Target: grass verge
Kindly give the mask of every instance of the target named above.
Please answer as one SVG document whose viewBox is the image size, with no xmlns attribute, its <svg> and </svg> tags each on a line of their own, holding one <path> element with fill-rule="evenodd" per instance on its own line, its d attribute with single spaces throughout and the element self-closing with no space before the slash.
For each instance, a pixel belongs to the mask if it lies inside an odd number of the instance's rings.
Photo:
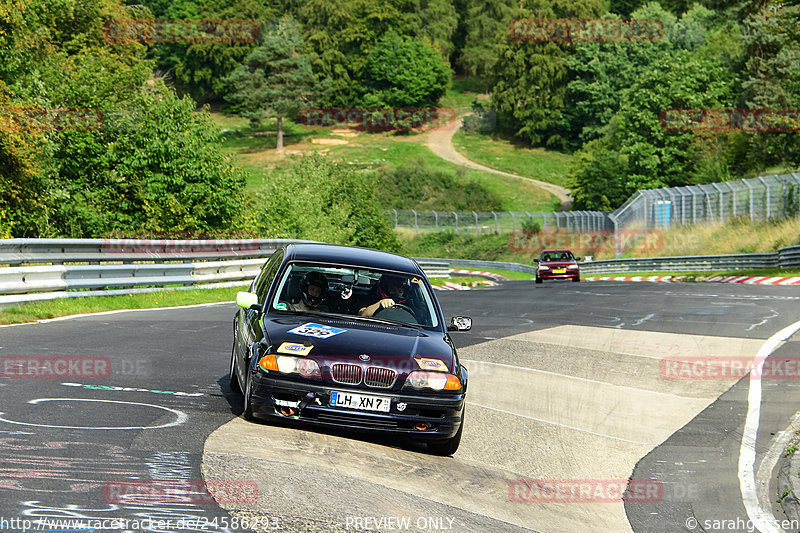
<svg viewBox="0 0 800 533">
<path fill-rule="evenodd" d="M 569 187 L 567 176 L 572 159 L 571 155 L 539 148 L 530 148 L 492 132 L 460 131 L 453 136 L 453 143 L 456 150 L 469 159 L 491 168 L 555 184 L 564 187 Z"/>
<path fill-rule="evenodd" d="M 134 309 L 157 308 L 230 301 L 235 300 L 236 292 L 245 287 L 233 287 L 229 288 L 162 291 L 150 293 L 108 296 L 95 296 L 57 299 L 23 304 L 19 306 L 0 309 L 0 324 L 15 324 L 85 313 L 92 313 L 124 309 Z"/>
</svg>

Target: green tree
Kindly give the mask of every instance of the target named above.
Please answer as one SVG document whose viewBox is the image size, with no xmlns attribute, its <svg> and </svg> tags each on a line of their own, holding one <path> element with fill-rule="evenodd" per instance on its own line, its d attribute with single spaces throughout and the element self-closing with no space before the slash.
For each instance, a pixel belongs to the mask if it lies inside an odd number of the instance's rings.
<svg viewBox="0 0 800 533">
<path fill-rule="evenodd" d="M 655 3 L 632 14 L 633 19 L 659 19 L 664 26 L 664 38 L 654 42 L 610 42 L 606 43 L 582 42 L 573 44 L 573 52 L 566 60 L 570 80 L 567 84 L 566 104 L 563 114 L 570 147 L 574 149 L 587 142 L 601 136 L 605 127 L 626 99 L 625 92 L 641 76 L 649 71 L 652 63 L 665 51 L 675 47 L 669 40 L 678 20 Z"/>
<path fill-rule="evenodd" d="M 723 174 L 701 174 L 696 171 L 698 164 L 713 148 L 704 143 L 715 141 L 716 137 L 712 136 L 705 141 L 691 132 L 667 132 L 659 121 L 661 112 L 668 109 L 728 108 L 733 100 L 732 75 L 723 65 L 685 50 L 662 52 L 649 68 L 624 94 L 624 101 L 618 112 L 605 128 L 603 137 L 590 142 L 579 152 L 578 165 L 573 171 L 575 207 L 579 209 L 615 208 L 638 189 L 679 186 L 700 182 L 720 181 L 727 171 L 725 167 L 705 167 L 706 172 L 718 172 Z"/>
<path fill-rule="evenodd" d="M 471 76 L 488 77 L 492 72 L 499 56 L 502 47 L 508 39 L 508 31 L 512 16 L 514 6 L 519 3 L 515 0 L 464 0 L 461 9 L 461 18 L 460 23 L 463 36 L 463 42 L 455 62 L 464 73 Z"/>
<path fill-rule="evenodd" d="M 764 1 L 759 8 L 747 16 L 744 21 L 743 41 L 746 57 L 744 61 L 741 106 L 751 108 L 793 109 L 800 106 L 800 31 L 797 24 L 800 19 L 800 0 L 787 0 L 782 2 Z M 800 136 L 797 132 L 787 133 L 768 132 L 764 133 L 739 133 L 738 145 L 741 149 L 735 152 L 736 166 L 743 172 L 752 172 L 783 164 L 794 166 L 800 165 Z"/>
<path fill-rule="evenodd" d="M 301 53 L 302 41 L 298 24 L 287 16 L 264 36 L 262 44 L 248 55 L 243 65 L 239 66 L 225 81 L 232 87 L 227 99 L 238 106 L 242 114 L 256 124 L 266 117 L 277 116 L 277 150 L 283 150 L 283 117 L 296 118 L 301 109 L 314 105 L 318 95 L 324 91 L 326 84 L 318 82 L 312 71 L 310 57 Z"/>
<path fill-rule="evenodd" d="M 565 148 L 569 142 L 569 134 L 564 127 L 564 110 L 566 103 L 568 76 L 567 62 L 571 44 L 554 42 L 520 42 L 509 38 L 502 44 L 493 74 L 492 105 L 495 110 L 503 112 L 511 117 L 516 135 L 535 145 L 543 145 L 556 148 Z M 513 9 L 512 18 L 598 18 L 605 8 L 600 0 L 584 0 L 580 1 L 554 0 L 550 2 L 529 1 L 530 9 Z"/>
<path fill-rule="evenodd" d="M 304 39 L 311 53 L 313 70 L 323 77 L 329 77 L 332 81 L 331 90 L 324 104 L 341 107 L 352 107 L 360 98 L 363 92 L 360 81 L 363 75 L 368 53 L 382 35 L 392 28 L 396 28 L 401 19 L 401 13 L 386 0 L 308 0 L 301 9 L 299 19 L 304 29 Z"/>
<path fill-rule="evenodd" d="M 309 239 L 332 243 L 361 246 L 398 252 L 400 246 L 387 217 L 382 214 L 381 206 L 375 196 L 372 183 L 367 175 L 355 171 L 340 162 L 330 162 L 319 156 L 310 156 L 283 167 L 272 170 L 258 191 L 249 213 L 250 223 L 262 234 L 277 237 L 288 237 Z"/>
<path fill-rule="evenodd" d="M 411 107 L 434 106 L 445 93 L 450 79 L 450 70 L 448 65 L 436 51 L 417 38 L 404 38 L 393 32 L 388 32 L 377 44 L 369 54 L 363 80 L 365 94 L 363 98 L 364 106 L 386 106 Z"/>
<path fill-rule="evenodd" d="M 406 35 L 419 37 L 440 53 L 447 61 L 455 52 L 455 46 L 453 40 L 458 24 L 458 17 L 455 6 L 452 0 L 396 0 L 401 11 L 403 20 L 401 27 Z"/>
<path fill-rule="evenodd" d="M 49 193 L 53 200 L 47 204 L 48 218 L 61 234 L 72 237 L 100 237 L 112 232 L 136 230 L 193 232 L 228 229 L 239 212 L 244 181 L 241 175 L 222 154 L 218 130 L 206 112 L 197 112 L 193 101 L 189 97 L 178 98 L 173 91 L 158 81 L 145 85 L 136 96 L 119 107 L 106 110 L 102 130 L 63 132 L 55 154 L 58 170 Z"/>
</svg>

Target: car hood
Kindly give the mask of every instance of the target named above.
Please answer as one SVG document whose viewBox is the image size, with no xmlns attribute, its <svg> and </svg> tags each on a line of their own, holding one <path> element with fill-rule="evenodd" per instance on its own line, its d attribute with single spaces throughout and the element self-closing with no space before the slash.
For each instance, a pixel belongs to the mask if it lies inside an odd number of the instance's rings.
<svg viewBox="0 0 800 533">
<path fill-rule="evenodd" d="M 424 360 L 437 360 L 443 362 L 449 372 L 454 372 L 455 357 L 453 348 L 448 344 L 443 333 L 415 328 L 391 325 L 366 320 L 350 319 L 331 319 L 312 315 L 306 316 L 267 317 L 264 322 L 265 332 L 274 351 L 284 343 L 312 346 L 306 355 L 325 367 L 335 362 L 348 362 L 394 368 L 400 375 L 435 364 Z M 323 338 L 300 334 L 305 330 L 299 328 L 309 324 L 316 324 L 344 331 Z"/>
</svg>

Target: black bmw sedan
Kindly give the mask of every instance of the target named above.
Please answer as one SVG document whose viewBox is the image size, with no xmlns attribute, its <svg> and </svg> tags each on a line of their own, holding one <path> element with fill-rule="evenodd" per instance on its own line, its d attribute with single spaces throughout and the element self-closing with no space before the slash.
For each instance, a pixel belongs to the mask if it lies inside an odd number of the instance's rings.
<svg viewBox="0 0 800 533">
<path fill-rule="evenodd" d="M 471 318 L 456 316 L 447 325 L 428 279 L 414 260 L 399 255 L 362 248 L 321 244 L 292 244 L 280 249 L 267 261 L 247 292 L 237 293 L 238 311 L 234 319 L 234 339 L 230 367 L 230 387 L 244 395 L 244 419 L 293 419 L 305 423 L 367 431 L 386 432 L 425 442 L 431 454 L 450 455 L 458 449 L 462 433 L 468 370 L 461 365 L 448 331 L 469 330 Z"/>
</svg>

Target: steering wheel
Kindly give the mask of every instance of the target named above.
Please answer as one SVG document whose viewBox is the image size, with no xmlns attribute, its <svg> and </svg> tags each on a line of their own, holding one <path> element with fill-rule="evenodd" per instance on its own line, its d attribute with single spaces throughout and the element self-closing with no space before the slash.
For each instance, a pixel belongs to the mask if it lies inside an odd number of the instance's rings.
<svg viewBox="0 0 800 533">
<path fill-rule="evenodd" d="M 405 304 L 395 303 L 392 307 L 382 308 L 372 316 L 376 316 L 382 312 L 388 309 L 398 308 L 409 313 L 414 319 L 414 320 L 418 322 L 418 319 L 413 309 Z"/>
</svg>

